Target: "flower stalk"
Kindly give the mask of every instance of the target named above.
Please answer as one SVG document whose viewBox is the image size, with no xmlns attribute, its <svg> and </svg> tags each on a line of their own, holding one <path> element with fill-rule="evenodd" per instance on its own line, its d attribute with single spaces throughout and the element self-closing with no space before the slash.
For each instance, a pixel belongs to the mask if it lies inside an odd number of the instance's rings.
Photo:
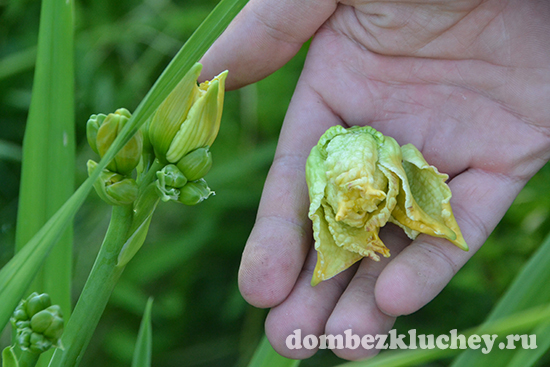
<svg viewBox="0 0 550 367">
<path fill-rule="evenodd" d="M 127 239 L 127 234 L 132 223 L 133 208 L 130 204 L 122 206 L 113 206 L 111 220 L 104 240 L 91 272 L 72 315 L 67 324 L 62 340 L 64 350 L 56 349 L 49 366 L 62 367 L 77 366 L 91 338 L 111 294 L 125 267 L 116 266 L 119 253 Z"/>
</svg>

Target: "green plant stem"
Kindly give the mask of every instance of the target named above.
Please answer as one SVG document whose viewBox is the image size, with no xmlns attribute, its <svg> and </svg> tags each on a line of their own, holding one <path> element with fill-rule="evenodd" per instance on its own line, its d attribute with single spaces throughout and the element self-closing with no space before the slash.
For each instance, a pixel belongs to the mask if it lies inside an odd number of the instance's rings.
<svg viewBox="0 0 550 367">
<path fill-rule="evenodd" d="M 132 223 L 133 213 L 132 205 L 113 207 L 111 221 L 102 246 L 78 302 L 63 334 L 62 341 L 64 349 L 57 349 L 54 354 L 50 363 L 49 367 L 76 367 L 79 363 L 103 312 L 110 296 L 124 268 L 117 266 L 117 258 L 123 245 L 127 239 L 129 229 Z"/>
<path fill-rule="evenodd" d="M 141 192 L 152 182 L 157 178 L 156 176 L 156 172 L 162 169 L 163 165 L 157 160 L 159 159 L 155 159 L 145 174 L 138 181 L 140 192 Z"/>
<path fill-rule="evenodd" d="M 18 362 L 19 367 L 34 367 L 38 361 L 40 354 L 38 354 L 25 350 L 26 351 L 22 351 L 20 356 Z"/>
</svg>

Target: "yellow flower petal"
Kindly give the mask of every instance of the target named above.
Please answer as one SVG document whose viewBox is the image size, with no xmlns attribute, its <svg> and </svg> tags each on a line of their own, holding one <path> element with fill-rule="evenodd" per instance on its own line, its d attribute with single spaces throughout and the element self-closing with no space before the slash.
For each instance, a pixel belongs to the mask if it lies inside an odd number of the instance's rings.
<svg viewBox="0 0 550 367">
<path fill-rule="evenodd" d="M 403 167 L 406 173 L 409 189 L 404 185 L 402 193 L 406 194 L 407 198 L 398 197 L 398 201 L 404 201 L 392 214 L 398 223 L 415 231 L 438 237 L 446 238 L 458 247 L 464 250 L 469 250 L 467 245 L 456 222 L 450 204 L 452 193 L 446 182 L 448 175 L 439 173 L 437 168 L 428 164 L 418 149 L 410 144 L 402 146 L 403 162 Z M 411 235 L 415 237 L 419 234 L 412 231 Z"/>
<path fill-rule="evenodd" d="M 315 243 L 315 248 L 317 251 L 317 261 L 311 282 L 312 287 L 316 285 L 322 281 L 330 278 L 348 268 L 356 262 L 360 260 L 363 256 L 357 253 L 348 251 L 336 245 L 328 227 L 322 207 L 319 207 L 317 211 L 310 216 L 312 220 L 313 224 Z"/>
</svg>

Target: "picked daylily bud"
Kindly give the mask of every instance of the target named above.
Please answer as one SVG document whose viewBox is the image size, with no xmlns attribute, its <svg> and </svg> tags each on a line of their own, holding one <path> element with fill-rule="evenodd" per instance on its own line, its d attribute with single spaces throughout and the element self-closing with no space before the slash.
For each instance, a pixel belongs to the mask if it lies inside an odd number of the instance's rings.
<svg viewBox="0 0 550 367">
<path fill-rule="evenodd" d="M 125 125 L 131 116 L 130 112 L 124 108 L 120 108 L 113 113 L 108 114 L 103 120 L 97 131 L 95 142 L 98 154 L 103 157 Z M 142 131 L 138 130 L 136 133 L 128 142 L 117 154 L 113 160 L 108 164 L 107 168 L 111 171 L 126 175 L 130 174 L 140 161 L 143 147 L 143 142 Z M 90 141 L 93 137 L 93 130 L 96 123 L 90 123 L 90 129 L 91 133 L 87 136 Z M 100 116 L 95 120 L 100 121 Z M 90 144 L 93 149 L 93 143 Z"/>
<path fill-rule="evenodd" d="M 210 196 L 215 194 L 208 186 L 204 179 L 199 179 L 199 180 L 187 183 L 184 187 L 180 189 L 180 193 L 178 201 L 186 205 L 195 205 L 205 200 Z"/>
<path fill-rule="evenodd" d="M 59 305 L 51 305 L 50 297 L 46 294 L 38 294 L 35 292 L 21 302 L 15 311 L 11 321 L 16 330 L 16 341 L 21 348 L 36 354 L 43 353 L 53 346 L 60 346 L 60 341 L 64 326 L 63 317 Z"/>
<path fill-rule="evenodd" d="M 92 114 L 88 120 L 86 126 L 86 133 L 88 142 L 93 151 L 97 154 L 99 154 L 97 147 L 97 142 L 96 142 L 98 131 L 103 122 L 107 116 L 103 114 Z"/>
<path fill-rule="evenodd" d="M 196 149 L 211 146 L 218 133 L 222 114 L 224 96 L 225 82 L 227 71 L 223 72 L 212 80 L 197 85 L 197 80 L 203 66 L 197 62 L 183 78 L 176 87 L 159 107 L 152 118 L 149 128 L 149 137 L 157 158 L 162 162 L 177 164 L 185 155 Z"/>
<path fill-rule="evenodd" d="M 132 204 L 136 200 L 138 193 L 138 186 L 135 180 L 117 173 L 104 169 L 94 183 L 94 187 L 99 197 L 110 205 L 119 206 Z M 88 173 L 91 176 L 97 167 L 97 163 L 92 160 L 87 161 Z"/>
<path fill-rule="evenodd" d="M 341 126 L 334 126 L 326 131 L 312 151 L 306 163 L 306 179 L 309 189 L 310 203 L 309 216 L 313 223 L 317 263 L 313 275 L 312 286 L 336 275 L 364 257 L 379 261 L 379 254 L 389 258 L 390 252 L 378 236 L 380 228 L 391 221 L 403 228 L 408 236 L 413 239 L 420 233 L 445 238 L 463 250 L 468 249 L 452 212 L 450 204 L 451 192 L 446 183 L 448 176 L 440 173 L 426 162 L 420 152 L 410 144 L 400 147 L 394 139 L 383 135 L 370 126 L 346 129 Z"/>
<path fill-rule="evenodd" d="M 177 166 L 181 172 L 185 175 L 189 181 L 194 181 L 204 177 L 208 173 L 212 166 L 212 155 L 207 146 L 203 148 L 199 148 L 189 153 L 182 158 L 177 164 Z"/>
</svg>

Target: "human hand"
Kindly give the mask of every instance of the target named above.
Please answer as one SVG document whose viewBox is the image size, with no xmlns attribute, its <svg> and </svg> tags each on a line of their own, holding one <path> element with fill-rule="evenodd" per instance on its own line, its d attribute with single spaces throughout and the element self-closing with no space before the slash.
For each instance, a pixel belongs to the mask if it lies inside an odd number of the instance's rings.
<svg viewBox="0 0 550 367">
<path fill-rule="evenodd" d="M 472 0 L 371 2 L 362 0 L 335 1 L 252 0 L 203 59 L 205 79 L 229 68 L 228 88 L 236 88 L 263 78 L 286 63 L 314 33 L 306 62 L 284 122 L 275 158 L 265 185 L 256 223 L 244 251 L 239 277 L 241 293 L 248 302 L 258 307 L 272 307 L 266 322 L 266 332 L 273 347 L 282 355 L 293 358 L 308 358 L 315 350 L 288 350 L 284 340 L 296 329 L 302 329 L 302 335 L 339 334 L 350 328 L 358 335 L 387 333 L 396 317 L 414 312 L 433 299 L 485 241 L 523 186 L 550 158 L 550 23 L 550 3 L 543 1 L 492 1 Z M 307 217 L 309 203 L 304 174 L 305 161 L 311 149 L 325 130 L 336 123 L 345 126 L 370 125 L 402 144 L 411 143 L 420 149 L 429 163 L 450 176 L 449 185 L 453 193 L 451 206 L 471 251 L 464 252 L 445 240 L 424 235 L 411 242 L 399 228 L 389 225 L 381 231 L 380 237 L 391 251 L 391 257 L 377 262 L 365 259 L 346 271 L 314 287 L 310 283 L 316 256 L 312 244 L 311 224 Z M 364 358 L 377 351 L 358 349 L 333 350 L 339 356 L 348 359 Z"/>
</svg>

